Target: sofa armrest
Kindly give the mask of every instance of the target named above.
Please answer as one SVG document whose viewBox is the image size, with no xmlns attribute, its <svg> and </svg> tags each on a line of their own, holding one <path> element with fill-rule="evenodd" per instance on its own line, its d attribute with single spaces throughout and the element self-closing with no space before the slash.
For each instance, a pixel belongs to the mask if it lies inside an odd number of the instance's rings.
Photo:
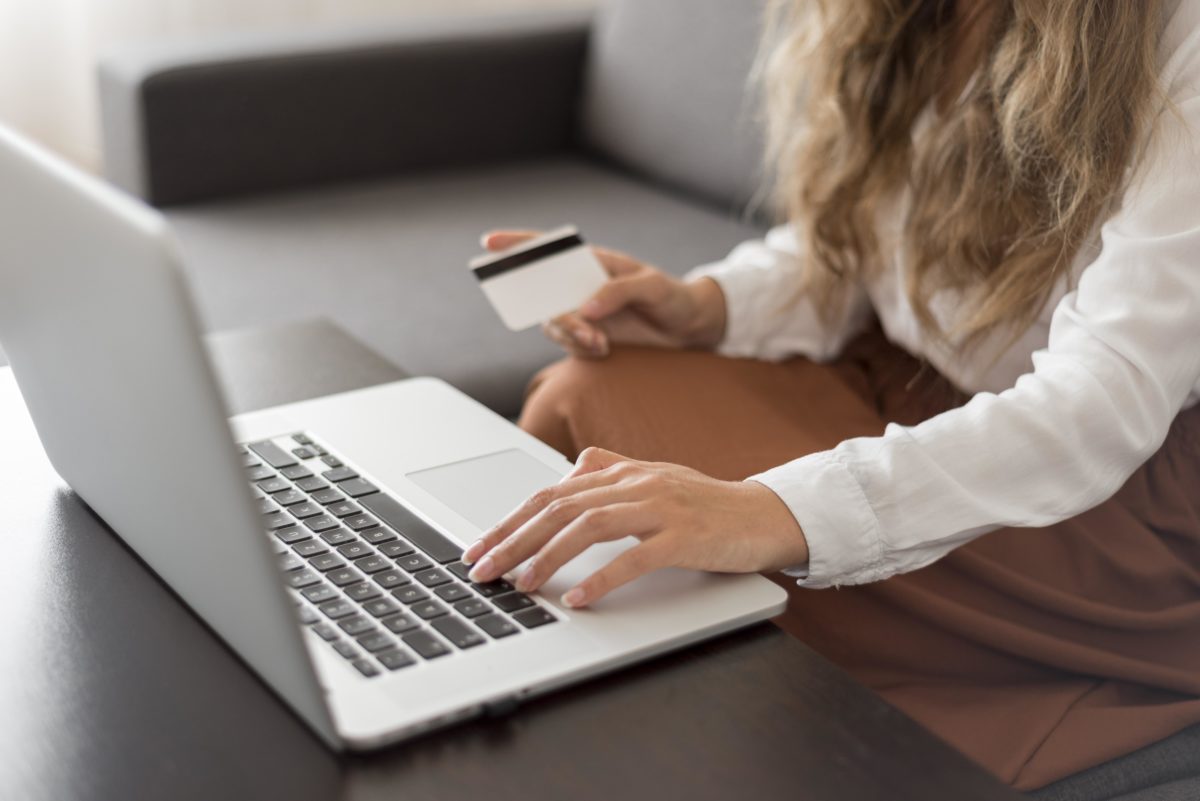
<svg viewBox="0 0 1200 801">
<path fill-rule="evenodd" d="M 367 178 L 408 170 L 523 157 L 562 149 L 572 142 L 591 14 L 576 11 L 415 22 L 368 30 L 247 37 L 124 48 L 101 59 L 99 70 L 106 177 L 126 190 L 159 206 L 343 180 Z"/>
</svg>

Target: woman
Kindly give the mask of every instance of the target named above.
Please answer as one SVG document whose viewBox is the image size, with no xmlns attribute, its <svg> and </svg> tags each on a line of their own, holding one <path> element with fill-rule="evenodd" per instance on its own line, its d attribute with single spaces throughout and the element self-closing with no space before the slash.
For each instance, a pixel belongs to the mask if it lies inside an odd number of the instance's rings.
<svg viewBox="0 0 1200 801">
<path fill-rule="evenodd" d="M 1032 788 L 1158 740 L 1200 719 L 1200 135 L 1200 0 L 812 0 L 776 5 L 764 69 L 772 161 L 788 223 L 680 282 L 624 254 L 599 251 L 613 279 L 578 311 L 548 324 L 545 332 L 573 355 L 534 379 L 521 425 L 578 460 L 572 476 L 533 497 L 467 551 L 477 579 L 488 580 L 529 560 L 518 586 L 531 591 L 590 544 L 634 534 L 642 541 L 563 596 L 569 606 L 588 607 L 624 583 L 665 565 L 727 572 L 784 570 L 792 602 L 779 623 L 1008 782 Z M 509 248 L 527 234 L 500 231 L 485 237 L 489 248 Z"/>
</svg>

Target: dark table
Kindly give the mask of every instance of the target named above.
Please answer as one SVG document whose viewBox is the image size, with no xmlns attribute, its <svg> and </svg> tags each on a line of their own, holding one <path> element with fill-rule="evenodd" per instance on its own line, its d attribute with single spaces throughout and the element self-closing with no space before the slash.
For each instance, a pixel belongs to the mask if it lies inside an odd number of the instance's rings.
<svg viewBox="0 0 1200 801">
<path fill-rule="evenodd" d="M 0 799 L 123 799 L 404 799 L 747 799 L 945 799 L 983 801 L 1020 798 L 799 642 L 766 623 L 529 703 L 504 718 L 471 722 L 373 755 L 340 757 L 325 749 L 273 694 L 63 484 L 47 464 L 7 367 L 0 370 L 0 551 L 3 567 L 4 644 L 0 647 Z M 235 412 L 396 379 L 404 374 L 326 322 L 311 322 L 263 331 L 220 335 L 211 340 L 215 363 Z"/>
</svg>

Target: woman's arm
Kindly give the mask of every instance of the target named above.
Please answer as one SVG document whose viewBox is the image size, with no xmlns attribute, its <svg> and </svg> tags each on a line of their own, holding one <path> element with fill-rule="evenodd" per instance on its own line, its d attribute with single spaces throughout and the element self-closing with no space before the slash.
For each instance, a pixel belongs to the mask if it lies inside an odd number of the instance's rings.
<svg viewBox="0 0 1200 801">
<path fill-rule="evenodd" d="M 753 240 L 740 244 L 723 260 L 691 270 L 686 279 L 710 278 L 719 285 L 725 298 L 725 330 L 717 350 L 724 355 L 776 360 L 801 354 L 815 361 L 827 361 L 838 356 L 846 343 L 868 325 L 873 314 L 870 302 L 862 288 L 856 285 L 846 286 L 839 306 L 824 319 L 801 290 L 803 253 L 792 226 L 781 226 L 771 230 L 763 240 Z"/>
<path fill-rule="evenodd" d="M 1034 370 L 1001 394 L 981 393 L 964 406 L 912 427 L 890 426 L 882 436 L 849 440 L 832 450 L 803 458 L 753 477 L 784 500 L 805 532 L 811 558 L 802 582 L 813 587 L 870 582 L 927 565 L 972 538 L 1000 526 L 1042 527 L 1072 517 L 1109 498 L 1162 443 L 1172 421 L 1186 401 L 1200 394 L 1200 99 L 1193 95 L 1162 114 L 1149 151 L 1119 211 L 1102 229 L 1102 253 L 1082 274 L 1077 289 L 1062 299 L 1053 316 L 1048 347 L 1034 355 Z"/>
</svg>

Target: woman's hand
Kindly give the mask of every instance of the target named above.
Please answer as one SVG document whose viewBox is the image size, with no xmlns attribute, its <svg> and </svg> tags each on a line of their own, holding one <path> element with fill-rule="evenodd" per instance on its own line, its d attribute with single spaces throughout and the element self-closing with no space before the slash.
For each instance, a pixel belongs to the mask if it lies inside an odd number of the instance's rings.
<svg viewBox="0 0 1200 801">
<path fill-rule="evenodd" d="M 721 340 L 725 324 L 725 302 L 721 290 L 712 279 L 684 282 L 624 254 L 601 248 L 592 248 L 612 279 L 575 312 L 568 313 L 544 324 L 544 333 L 574 356 L 600 358 L 607 355 L 612 344 L 632 344 L 679 348 L 712 348 Z M 498 231 L 485 234 L 482 241 L 487 250 L 498 251 L 509 249 L 538 234 L 527 231 Z"/>
<path fill-rule="evenodd" d="M 516 588 L 527 593 L 538 589 L 562 566 L 595 543 L 618 540 L 632 535 L 642 540 L 563 595 L 565 606 L 584 607 L 633 579 L 664 566 L 724 572 L 755 572 L 805 564 L 808 560 L 807 540 L 789 509 L 770 489 L 758 483 L 721 481 L 680 465 L 634 461 L 596 447 L 581 453 L 574 470 L 558 484 L 538 492 L 466 550 L 463 561 L 474 565 L 469 578 L 480 582 L 493 580 L 530 558 Z"/>
</svg>

